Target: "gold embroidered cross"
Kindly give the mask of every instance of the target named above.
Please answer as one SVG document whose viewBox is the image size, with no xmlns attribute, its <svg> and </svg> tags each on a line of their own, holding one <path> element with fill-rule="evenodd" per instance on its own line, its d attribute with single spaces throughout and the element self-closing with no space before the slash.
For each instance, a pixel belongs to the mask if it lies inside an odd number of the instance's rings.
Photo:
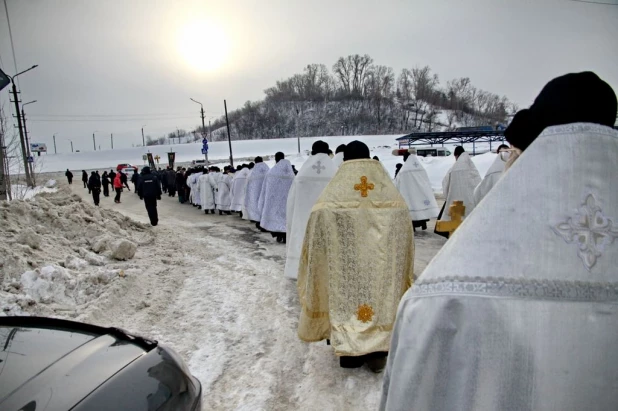
<svg viewBox="0 0 618 411">
<path fill-rule="evenodd" d="M 465 207 L 463 201 L 459 201 L 455 200 L 449 208 L 450 217 L 451 217 L 450 221 L 436 221 L 436 231 L 441 232 L 448 232 L 450 237 L 456 229 L 460 226 L 463 221 L 462 219 L 465 213 Z"/>
<path fill-rule="evenodd" d="M 366 176 L 362 176 L 360 180 L 361 180 L 361 184 L 355 184 L 354 186 L 354 190 L 359 191 L 361 192 L 361 196 L 363 197 L 367 197 L 368 195 L 368 190 L 374 190 L 374 185 L 373 183 L 369 183 L 367 182 L 368 180 Z"/>
</svg>

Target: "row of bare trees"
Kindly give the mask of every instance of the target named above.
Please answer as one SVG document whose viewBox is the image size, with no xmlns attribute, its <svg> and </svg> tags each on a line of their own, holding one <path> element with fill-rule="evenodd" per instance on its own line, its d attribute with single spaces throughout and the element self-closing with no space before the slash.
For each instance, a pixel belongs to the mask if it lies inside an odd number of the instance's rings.
<svg viewBox="0 0 618 411">
<path fill-rule="evenodd" d="M 467 77 L 450 80 L 442 85 L 437 74 L 428 67 L 405 68 L 397 75 L 391 67 L 375 64 L 370 56 L 357 54 L 339 58 L 330 70 L 323 64 L 309 64 L 302 73 L 276 82 L 274 86 L 265 90 L 265 99 L 257 102 L 246 102 L 243 107 L 229 113 L 232 139 L 260 139 L 318 135 L 365 134 L 395 134 L 422 131 L 453 130 L 458 127 L 480 126 L 506 124 L 508 117 L 518 109 L 507 98 L 476 88 Z M 224 116 L 213 122 L 214 140 L 227 138 Z M 199 126 L 193 133 L 197 141 L 202 135 Z M 149 140 L 153 145 L 166 140 L 164 136 L 158 140 Z"/>
</svg>

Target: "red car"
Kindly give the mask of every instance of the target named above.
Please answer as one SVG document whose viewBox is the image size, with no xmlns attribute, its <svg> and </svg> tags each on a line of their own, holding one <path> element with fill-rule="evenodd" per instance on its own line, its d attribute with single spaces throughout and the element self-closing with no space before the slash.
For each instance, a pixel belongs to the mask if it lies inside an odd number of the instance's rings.
<svg viewBox="0 0 618 411">
<path fill-rule="evenodd" d="M 124 163 L 126 164 L 118 164 L 117 167 L 117 171 L 121 171 L 127 168 L 132 169 L 129 171 L 136 170 L 139 172 L 139 171 L 138 167 L 128 164 Z"/>
</svg>

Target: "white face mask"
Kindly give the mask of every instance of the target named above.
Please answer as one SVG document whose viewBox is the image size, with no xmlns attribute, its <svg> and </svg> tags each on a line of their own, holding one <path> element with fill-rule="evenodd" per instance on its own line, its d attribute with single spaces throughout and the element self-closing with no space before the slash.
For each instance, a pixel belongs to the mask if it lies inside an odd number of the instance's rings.
<svg viewBox="0 0 618 411">
<path fill-rule="evenodd" d="M 499 154 L 500 157 L 503 162 L 507 162 L 510 158 L 511 156 L 511 152 L 509 151 L 503 151 L 499 152 Z"/>
</svg>

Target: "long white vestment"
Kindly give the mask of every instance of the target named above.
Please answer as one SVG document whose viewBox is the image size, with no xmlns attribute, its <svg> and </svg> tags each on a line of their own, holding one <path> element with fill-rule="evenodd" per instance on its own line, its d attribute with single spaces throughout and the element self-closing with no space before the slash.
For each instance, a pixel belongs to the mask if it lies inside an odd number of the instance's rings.
<svg viewBox="0 0 618 411">
<path fill-rule="evenodd" d="M 286 232 L 286 209 L 288 194 L 295 176 L 290 161 L 282 158 L 266 175 L 259 201 L 261 210 L 260 225 L 265 230 L 275 233 L 282 233 Z"/>
<path fill-rule="evenodd" d="M 192 179 L 191 192 L 193 205 L 194 204 L 201 206 L 201 201 L 199 179 L 202 175 L 204 173 L 200 172 L 191 175 Z"/>
<path fill-rule="evenodd" d="M 217 197 L 217 208 L 222 211 L 229 211 L 231 204 L 231 196 L 230 192 L 231 188 L 231 182 L 234 175 L 226 174 L 221 174 L 218 180 L 217 190 L 218 188 Z"/>
<path fill-rule="evenodd" d="M 427 220 L 438 216 L 440 210 L 436 201 L 427 172 L 415 154 L 410 154 L 408 158 L 395 179 L 395 185 L 405 200 L 408 206 L 412 221 L 418 221 Z"/>
<path fill-rule="evenodd" d="M 324 189 L 338 170 L 332 160 L 327 154 L 320 153 L 310 157 L 302 166 L 292 184 L 287 198 L 286 217 L 287 248 L 285 268 L 284 272 L 286 277 L 296 279 L 298 274 L 299 261 L 307 224 L 313 206 Z"/>
<path fill-rule="evenodd" d="M 467 410 L 536 411 L 615 410 L 618 406 L 618 181 L 618 132 L 608 127 L 579 123 L 547 128 L 522 154 L 438 253 L 400 303 L 383 384 L 380 410 Z"/>
<path fill-rule="evenodd" d="M 252 221 L 259 221 L 261 214 L 261 210 L 258 206 L 263 184 L 265 177 L 269 170 L 268 165 L 262 162 L 255 165 L 249 177 L 246 190 L 245 199 L 245 206 L 247 213 L 248 219 Z"/>
<path fill-rule="evenodd" d="M 474 193 L 474 201 L 477 206 L 480 202 L 495 185 L 502 176 L 505 169 L 506 162 L 502 159 L 500 155 L 497 155 L 496 158 L 488 170 L 485 176 L 480 184 L 475 188 Z"/>
<path fill-rule="evenodd" d="M 248 168 L 244 168 L 237 172 L 232 182 L 232 194 L 233 192 L 232 201 L 232 211 L 242 211 L 245 196 L 246 192 L 247 178 L 250 170 Z"/>
<path fill-rule="evenodd" d="M 482 180 L 478 171 L 467 152 L 463 152 L 444 178 L 442 183 L 443 191 L 445 198 L 445 208 L 440 220 L 450 221 L 450 213 L 449 208 L 453 201 L 463 201 L 465 208 L 465 212 L 464 217 L 470 215 L 475 206 L 474 198 L 473 194 L 476 187 Z"/>
<path fill-rule="evenodd" d="M 336 153 L 332 160 L 334 164 L 337 168 L 339 168 L 343 162 L 344 153 L 342 152 Z"/>
<path fill-rule="evenodd" d="M 215 192 L 210 182 L 210 174 L 204 174 L 199 177 L 198 182 L 200 193 L 200 204 L 203 210 L 215 210 Z"/>
</svg>

